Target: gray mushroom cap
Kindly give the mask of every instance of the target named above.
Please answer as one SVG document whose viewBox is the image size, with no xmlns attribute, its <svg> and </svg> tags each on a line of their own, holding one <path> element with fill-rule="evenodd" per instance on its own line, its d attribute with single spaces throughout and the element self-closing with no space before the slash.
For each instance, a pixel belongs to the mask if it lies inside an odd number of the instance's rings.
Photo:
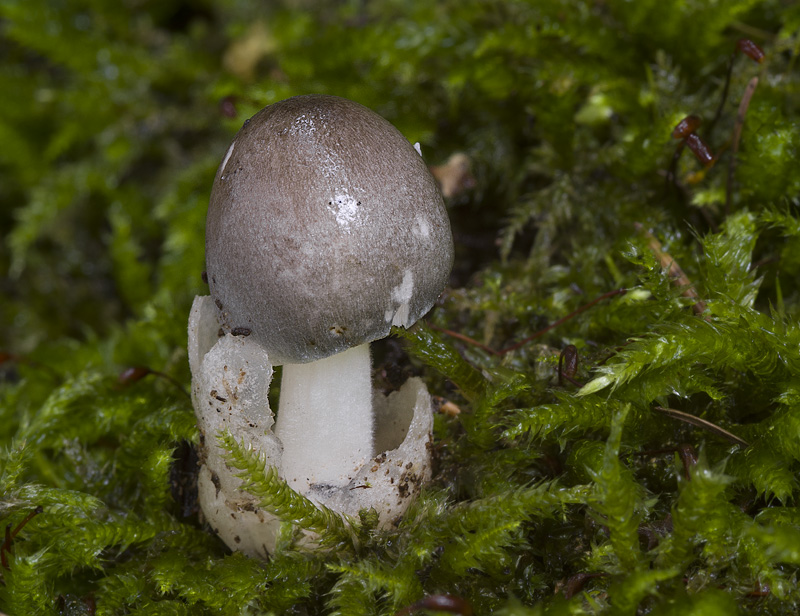
<svg viewBox="0 0 800 616">
<path fill-rule="evenodd" d="M 245 328 L 264 346 L 274 364 L 315 361 L 388 335 L 392 325 L 409 326 L 432 307 L 446 284 L 453 261 L 453 244 L 448 218 L 439 189 L 418 152 L 393 125 L 364 106 L 342 98 L 308 94 L 288 99 L 264 108 L 244 124 L 228 150 L 218 170 L 212 190 L 206 228 L 206 264 L 211 293 L 217 305 L 224 329 Z"/>
</svg>

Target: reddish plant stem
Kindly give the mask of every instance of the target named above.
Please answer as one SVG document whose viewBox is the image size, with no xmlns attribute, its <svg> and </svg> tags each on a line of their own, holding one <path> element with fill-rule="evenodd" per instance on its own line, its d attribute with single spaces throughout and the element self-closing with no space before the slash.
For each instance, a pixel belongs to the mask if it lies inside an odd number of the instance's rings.
<svg viewBox="0 0 800 616">
<path fill-rule="evenodd" d="M 147 376 L 152 375 L 167 381 L 183 393 L 188 398 L 191 400 L 191 396 L 176 379 L 165 373 L 151 369 L 145 366 L 136 366 L 127 368 L 120 373 L 118 377 L 118 386 L 125 387 L 141 380 Z"/>
<path fill-rule="evenodd" d="M 503 355 L 514 350 L 520 348 L 531 341 L 542 336 L 558 326 L 582 313 L 602 301 L 606 299 L 627 293 L 627 289 L 622 288 L 611 291 L 605 293 L 548 326 L 517 343 L 499 351 L 498 354 Z"/>
<path fill-rule="evenodd" d="M 765 55 L 762 49 L 752 41 L 748 39 L 740 39 L 736 42 L 734 50 L 729 59 L 723 91 L 718 107 L 712 120 L 709 124 L 706 130 L 706 134 L 710 134 L 721 116 L 728 95 L 734 64 L 736 57 L 738 51 L 749 57 L 758 64 L 762 64 L 765 58 Z"/>
<path fill-rule="evenodd" d="M 31 519 L 43 511 L 43 506 L 36 506 L 12 531 L 10 524 L 6 526 L 4 540 L 0 548 L 0 563 L 4 569 L 9 570 L 9 564 L 5 553 L 11 553 L 11 546 L 13 541 L 18 534 L 27 524 Z"/>
<path fill-rule="evenodd" d="M 758 77 L 753 77 L 748 84 L 739 105 L 735 124 L 731 155 L 729 163 L 726 190 L 726 216 L 729 215 L 730 211 L 737 154 L 746 113 L 751 100 L 759 81 Z"/>
<path fill-rule="evenodd" d="M 19 364 L 26 364 L 36 369 L 41 369 L 50 375 L 54 380 L 58 381 L 60 378 L 57 372 L 51 367 L 47 365 L 20 355 L 3 351 L 0 351 L 0 364 L 8 362 L 15 362 Z"/>
<path fill-rule="evenodd" d="M 714 117 L 708 124 L 705 131 L 705 135 L 710 135 L 713 129 L 721 116 L 728 96 L 730 84 L 732 76 L 733 68 L 736 57 L 736 50 L 730 55 L 722 94 L 717 108 Z"/>
<path fill-rule="evenodd" d="M 497 351 L 470 337 L 455 331 L 440 327 L 429 323 L 428 325 L 435 330 L 479 348 L 483 351 L 496 356 L 501 354 Z"/>
<path fill-rule="evenodd" d="M 429 324 L 430 327 L 435 330 L 479 348 L 490 354 L 497 356 L 501 356 L 518 349 L 535 339 L 540 337 L 551 330 L 587 310 L 602 301 L 609 298 L 627 293 L 627 289 L 621 288 L 603 294 L 560 319 L 519 342 L 500 350 L 496 350 L 466 335 L 444 328 Z"/>
</svg>

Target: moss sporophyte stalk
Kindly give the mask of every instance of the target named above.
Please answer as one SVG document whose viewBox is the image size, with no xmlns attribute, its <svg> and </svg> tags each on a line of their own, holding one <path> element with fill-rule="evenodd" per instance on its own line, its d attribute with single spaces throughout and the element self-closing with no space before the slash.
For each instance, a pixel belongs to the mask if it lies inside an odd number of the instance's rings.
<svg viewBox="0 0 800 616">
<path fill-rule="evenodd" d="M 264 614 L 400 615 L 428 612 L 514 616 L 577 614 L 794 614 L 800 609 L 800 515 L 797 508 L 800 461 L 800 5 L 779 0 L 434 1 L 157 3 L 65 2 L 7 0 L 0 7 L 0 216 L 0 613 L 11 615 Z M 334 140 L 322 107 L 296 108 L 307 94 L 360 118 Z M 284 219 L 268 240 L 255 193 L 270 184 Z M 334 393 L 360 399 L 353 417 L 329 406 Z M 332 303 L 340 296 L 357 301 L 356 316 Z M 206 248 L 207 217 L 221 243 Z M 298 190 L 308 190 L 307 208 L 292 200 Z M 302 312 L 299 330 L 282 318 Z"/>
</svg>

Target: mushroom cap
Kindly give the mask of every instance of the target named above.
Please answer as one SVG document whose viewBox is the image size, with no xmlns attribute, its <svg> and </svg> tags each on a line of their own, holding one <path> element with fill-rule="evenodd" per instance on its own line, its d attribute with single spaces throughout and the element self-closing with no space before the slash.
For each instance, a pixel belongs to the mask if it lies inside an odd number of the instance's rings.
<svg viewBox="0 0 800 616">
<path fill-rule="evenodd" d="M 409 326 L 430 309 L 447 282 L 453 261 L 453 242 L 446 210 L 438 186 L 418 152 L 393 125 L 366 107 L 342 98 L 324 95 L 304 95 L 270 105 L 245 122 L 229 148 L 217 172 L 212 189 L 206 227 L 206 264 L 210 288 L 224 329 L 245 328 L 266 349 L 273 363 L 303 363 L 317 360 L 388 335 L 392 325 Z"/>
</svg>

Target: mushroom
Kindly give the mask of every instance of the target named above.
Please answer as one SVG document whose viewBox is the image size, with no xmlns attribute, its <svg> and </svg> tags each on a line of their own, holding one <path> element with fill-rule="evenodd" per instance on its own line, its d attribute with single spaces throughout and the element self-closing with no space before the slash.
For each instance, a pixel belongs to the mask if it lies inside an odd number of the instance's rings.
<svg viewBox="0 0 800 616">
<path fill-rule="evenodd" d="M 268 456 L 291 487 L 326 506 L 343 499 L 355 480 L 368 480 L 367 493 L 387 495 L 362 473 L 386 462 L 385 447 L 401 448 L 396 426 L 408 432 L 416 421 L 420 399 L 427 400 L 426 413 L 430 414 L 430 400 L 420 380 L 389 404 L 371 391 L 369 342 L 388 336 L 392 326 L 409 327 L 431 308 L 445 286 L 453 261 L 453 244 L 447 215 L 439 189 L 417 150 L 388 121 L 357 103 L 333 96 L 311 95 L 295 97 L 270 105 L 245 122 L 224 157 L 214 181 L 207 218 L 206 241 L 207 275 L 213 302 L 196 303 L 190 331 L 190 355 L 199 375 L 206 354 L 220 346 L 207 332 L 213 329 L 211 311 L 223 337 L 237 339 L 224 347 L 229 359 L 233 344 L 247 349 L 262 372 L 283 365 L 278 415 L 271 436 L 280 446 Z M 263 418 L 258 423 L 261 434 L 271 432 L 271 414 L 260 402 Z M 208 394 L 193 386 L 199 418 L 209 412 L 201 399 Z M 381 513 L 381 504 L 359 496 L 357 506 L 374 506 Z M 416 471 L 429 473 L 429 461 L 422 461 Z M 392 410 L 403 399 L 408 411 Z M 394 505 L 380 516 L 398 513 Z M 343 504 L 339 510 L 352 510 L 353 505 Z"/>
</svg>

